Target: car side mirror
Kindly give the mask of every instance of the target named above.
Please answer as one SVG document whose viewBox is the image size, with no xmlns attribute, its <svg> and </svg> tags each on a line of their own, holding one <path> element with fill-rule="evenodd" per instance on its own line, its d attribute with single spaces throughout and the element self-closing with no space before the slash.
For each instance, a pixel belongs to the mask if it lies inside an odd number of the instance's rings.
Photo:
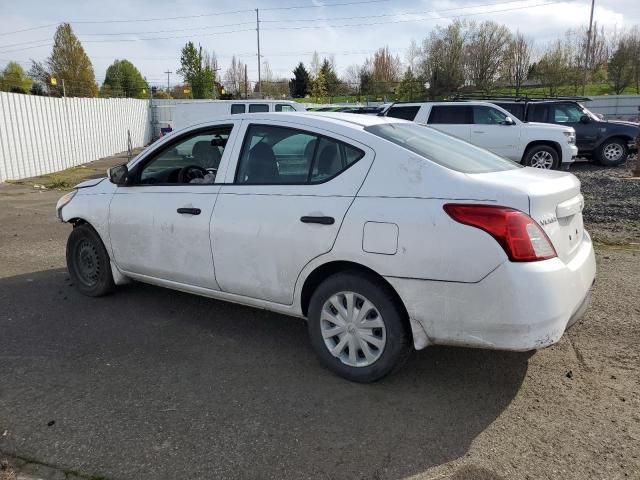
<svg viewBox="0 0 640 480">
<path fill-rule="evenodd" d="M 506 116 L 503 122 L 504 125 L 515 125 L 515 122 L 512 117 Z"/>
<path fill-rule="evenodd" d="M 122 164 L 111 168 L 107 171 L 109 179 L 111 182 L 117 185 L 125 185 L 128 177 L 128 172 L 129 174 L 128 168 L 126 164 Z"/>
<path fill-rule="evenodd" d="M 580 123 L 586 124 L 591 122 L 591 117 L 590 117 L 587 115 L 582 115 L 580 118 Z"/>
</svg>

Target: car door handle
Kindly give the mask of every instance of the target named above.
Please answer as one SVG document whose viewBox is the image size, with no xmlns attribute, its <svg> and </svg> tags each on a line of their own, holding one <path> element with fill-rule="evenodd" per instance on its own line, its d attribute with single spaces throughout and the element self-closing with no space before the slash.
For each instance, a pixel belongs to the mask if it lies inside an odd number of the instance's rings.
<svg viewBox="0 0 640 480">
<path fill-rule="evenodd" d="M 192 208 L 182 207 L 184 208 L 179 208 L 177 209 L 177 213 L 181 214 L 198 215 L 201 213 L 201 209 L 197 208 Z"/>
<path fill-rule="evenodd" d="M 484 131 L 473 131 L 473 133 L 480 134 L 487 133 Z"/>
<path fill-rule="evenodd" d="M 325 225 L 331 225 L 335 223 L 335 219 L 333 217 L 327 216 L 302 216 L 300 219 L 301 222 L 306 223 L 315 223 Z"/>
</svg>

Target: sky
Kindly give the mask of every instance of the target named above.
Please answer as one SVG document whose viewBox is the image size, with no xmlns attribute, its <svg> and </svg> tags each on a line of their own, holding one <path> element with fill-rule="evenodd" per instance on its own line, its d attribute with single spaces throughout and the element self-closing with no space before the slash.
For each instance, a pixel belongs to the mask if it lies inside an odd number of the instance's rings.
<svg viewBox="0 0 640 480">
<path fill-rule="evenodd" d="M 590 0 L 285 0 L 156 0 L 152 1 L 130 0 L 69 0 L 61 1 L 41 0 L 17 1 L 0 0 L 0 69 L 9 61 L 16 60 L 28 70 L 31 59 L 43 60 L 50 54 L 53 35 L 58 22 L 70 22 L 92 62 L 98 83 L 102 82 L 107 67 L 116 59 L 127 59 L 133 62 L 152 85 L 166 86 L 168 69 L 172 86 L 181 81 L 175 73 L 179 66 L 180 50 L 189 39 L 216 53 L 223 74 L 234 55 L 247 64 L 249 80 L 257 80 L 256 7 L 260 17 L 260 43 L 263 62 L 267 60 L 275 77 L 291 77 L 291 71 L 300 60 L 309 65 L 313 51 L 318 51 L 321 57 L 333 55 L 338 72 L 342 73 L 349 65 L 360 64 L 378 48 L 386 45 L 404 61 L 412 38 L 420 44 L 436 25 L 445 26 L 456 18 L 479 21 L 492 20 L 506 25 L 513 31 L 517 30 L 532 38 L 539 50 L 569 29 L 587 25 L 589 20 Z M 640 23 L 640 5 L 637 0 L 596 0 L 594 20 L 611 31 L 624 29 Z"/>
</svg>

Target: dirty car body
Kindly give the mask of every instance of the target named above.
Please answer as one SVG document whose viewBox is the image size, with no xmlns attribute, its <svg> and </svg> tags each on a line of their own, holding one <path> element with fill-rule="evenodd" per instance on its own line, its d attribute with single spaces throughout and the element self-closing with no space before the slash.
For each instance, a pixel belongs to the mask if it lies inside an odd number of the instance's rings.
<svg viewBox="0 0 640 480">
<path fill-rule="evenodd" d="M 70 272 L 88 295 L 99 295 L 131 279 L 308 319 L 311 341 L 323 365 L 354 381 L 376 381 L 401 363 L 410 348 L 420 349 L 437 344 L 511 350 L 532 350 L 558 342 L 566 328 L 583 314 L 596 273 L 592 242 L 582 223 L 583 200 L 578 179 L 570 173 L 527 168 L 434 129 L 398 119 L 338 113 L 268 113 L 231 116 L 179 131 L 148 149 L 124 167 L 110 171 L 111 178 L 82 184 L 58 203 L 58 217 L 75 226 L 66 251 Z"/>
</svg>

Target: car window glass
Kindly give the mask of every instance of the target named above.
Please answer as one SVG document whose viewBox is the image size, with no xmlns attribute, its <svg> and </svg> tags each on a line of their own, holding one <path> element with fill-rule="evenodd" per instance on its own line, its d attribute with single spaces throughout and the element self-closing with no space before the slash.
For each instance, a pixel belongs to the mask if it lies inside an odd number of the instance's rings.
<svg viewBox="0 0 640 480">
<path fill-rule="evenodd" d="M 267 104 L 250 104 L 249 107 L 249 113 L 269 112 L 269 105 Z"/>
<path fill-rule="evenodd" d="M 512 115 L 520 120 L 524 120 L 524 104 L 520 103 L 519 104 L 507 103 L 497 103 L 495 104 L 506 110 Z"/>
<path fill-rule="evenodd" d="M 276 104 L 275 107 L 275 111 L 278 112 L 292 112 L 296 111 L 294 107 L 290 105 L 286 104 Z"/>
<path fill-rule="evenodd" d="M 577 123 L 584 114 L 582 110 L 575 105 L 571 104 L 558 104 L 553 106 L 553 121 L 556 123 Z"/>
<path fill-rule="evenodd" d="M 334 176 L 361 158 L 364 154 L 361 150 L 331 139 L 323 137 L 318 145 L 311 175 L 311 182 L 319 182 L 325 180 Z"/>
<path fill-rule="evenodd" d="M 487 106 L 473 106 L 473 112 L 474 124 L 497 125 L 501 125 L 505 124 L 506 119 L 507 115 L 500 111 L 494 108 Z"/>
<path fill-rule="evenodd" d="M 540 122 L 544 123 L 549 121 L 548 118 L 548 113 L 549 109 L 547 105 L 537 104 L 539 105 L 530 105 L 529 109 L 530 109 L 529 121 Z"/>
<path fill-rule="evenodd" d="M 247 130 L 236 175 L 235 184 L 305 184 L 311 182 L 322 182 L 335 176 L 364 156 L 362 151 L 345 143 L 312 133 L 296 129 L 275 126 L 259 125 L 251 125 Z"/>
<path fill-rule="evenodd" d="M 396 118 L 413 121 L 415 118 L 419 110 L 420 106 L 395 106 L 390 108 L 386 114 L 386 116 Z"/>
<path fill-rule="evenodd" d="M 139 184 L 213 183 L 227 142 L 231 131 L 231 127 L 223 128 L 189 135 L 164 148 L 140 169 Z"/>
<path fill-rule="evenodd" d="M 365 130 L 384 139 L 409 150 L 426 159 L 450 169 L 466 173 L 483 173 L 520 168 L 521 165 L 454 137 L 438 131 L 425 125 L 412 123 L 391 123 L 368 126 Z"/>
<path fill-rule="evenodd" d="M 428 122 L 430 124 L 468 124 L 472 123 L 472 115 L 470 106 L 458 105 L 437 105 L 432 107 Z"/>
<path fill-rule="evenodd" d="M 245 105 L 243 104 L 232 104 L 231 107 L 231 114 L 238 114 L 245 113 Z"/>
</svg>

